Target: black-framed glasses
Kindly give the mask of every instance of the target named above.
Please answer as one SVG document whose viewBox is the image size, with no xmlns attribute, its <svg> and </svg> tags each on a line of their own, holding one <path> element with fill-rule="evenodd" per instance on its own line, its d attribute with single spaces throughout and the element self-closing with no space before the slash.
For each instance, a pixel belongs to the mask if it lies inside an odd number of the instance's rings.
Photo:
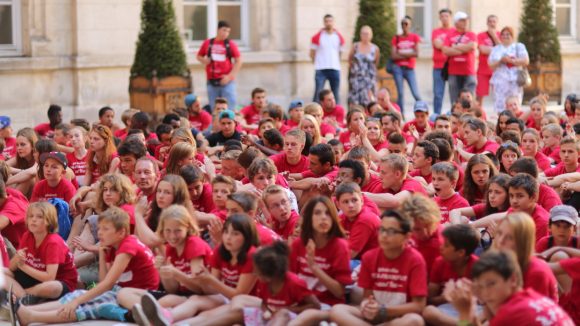
<svg viewBox="0 0 580 326">
<path fill-rule="evenodd" d="M 380 235 L 381 234 L 383 235 L 392 236 L 398 234 L 403 234 L 407 233 L 403 231 L 398 229 L 390 228 L 385 228 L 381 226 L 378 231 Z"/>
</svg>

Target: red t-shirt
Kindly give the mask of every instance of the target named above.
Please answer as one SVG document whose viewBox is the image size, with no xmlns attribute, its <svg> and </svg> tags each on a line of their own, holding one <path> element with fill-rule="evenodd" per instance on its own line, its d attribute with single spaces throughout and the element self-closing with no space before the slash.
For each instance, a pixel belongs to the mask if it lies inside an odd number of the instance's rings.
<svg viewBox="0 0 580 326">
<path fill-rule="evenodd" d="M 189 120 L 191 128 L 195 128 L 199 131 L 204 131 L 211 125 L 212 121 L 212 116 L 206 111 L 202 109 L 197 115 L 194 115 L 190 114 L 189 116 Z"/>
<path fill-rule="evenodd" d="M 563 308 L 573 319 L 576 325 L 580 325 L 580 257 L 575 257 L 573 258 L 565 259 L 560 261 L 560 265 L 570 277 L 573 280 L 570 292 L 566 295 L 561 298 L 560 304 Z"/>
<path fill-rule="evenodd" d="M 373 147 L 377 152 L 383 149 L 388 149 L 388 145 L 389 145 L 388 141 L 384 140 L 384 141 L 374 144 Z"/>
<path fill-rule="evenodd" d="M 530 116 L 526 121 L 526 127 L 535 129 L 540 132 L 541 132 L 541 126 L 540 121 L 536 121 L 533 117 Z"/>
<path fill-rule="evenodd" d="M 151 250 L 133 235 L 129 235 L 122 240 L 117 248 L 111 248 L 106 257 L 106 263 L 113 263 L 115 258 L 119 254 L 127 254 L 131 256 L 130 262 L 117 281 L 117 284 L 122 287 L 130 287 L 149 290 L 157 290 L 159 286 L 159 275 L 154 264 L 154 256 Z"/>
<path fill-rule="evenodd" d="M 407 53 L 413 52 L 418 45 L 420 43 L 421 39 L 419 35 L 410 32 L 407 36 L 399 35 L 393 36 L 391 44 L 392 46 L 397 48 L 397 52 L 404 54 Z M 414 57 L 407 58 L 398 60 L 394 60 L 394 63 L 402 67 L 406 67 L 414 70 L 415 66 L 416 58 Z"/>
<path fill-rule="evenodd" d="M 534 158 L 537 163 L 539 169 L 543 171 L 548 169 L 551 168 L 551 162 L 549 158 L 544 154 L 542 152 L 538 151 L 535 156 L 535 158 Z"/>
<path fill-rule="evenodd" d="M 287 272 L 285 278 L 284 284 L 277 294 L 270 293 L 269 284 L 258 280 L 255 289 L 255 295 L 263 300 L 263 304 L 274 311 L 284 308 L 294 306 L 300 303 L 308 296 L 313 294 L 308 288 L 306 282 L 300 278 L 295 274 L 291 272 Z"/>
<path fill-rule="evenodd" d="M 378 207 L 376 203 L 371 200 L 365 195 L 363 193 L 362 197 L 363 201 L 363 209 L 366 209 L 375 214 L 378 216 L 380 216 L 381 212 Z"/>
<path fill-rule="evenodd" d="M 458 178 L 455 189 L 456 191 L 460 191 L 463 187 L 464 177 L 464 170 L 462 166 L 458 163 L 454 161 L 451 163 L 457 168 L 458 172 Z"/>
<path fill-rule="evenodd" d="M 360 213 L 352 219 L 347 218 L 344 214 L 340 214 L 340 221 L 343 228 L 348 235 L 349 250 L 358 252 L 357 257 L 361 257 L 363 254 L 372 249 L 378 247 L 378 238 L 377 236 L 379 227 L 381 222 L 379 216 L 367 209 L 363 207 Z"/>
<path fill-rule="evenodd" d="M 275 232 L 271 229 L 258 222 L 256 222 L 256 228 L 261 246 L 265 246 L 270 245 L 276 240 L 280 240 L 280 236 Z"/>
<path fill-rule="evenodd" d="M 287 240 L 288 240 L 289 237 L 293 235 L 294 231 L 295 231 L 296 225 L 300 219 L 300 217 L 297 212 L 293 211 L 291 211 L 290 216 L 285 225 L 284 226 L 280 226 L 280 224 L 277 220 L 273 219 L 272 222 L 272 227 L 273 231 L 277 233 L 282 239 Z"/>
<path fill-rule="evenodd" d="M 351 132 L 348 130 L 345 131 L 339 134 L 339 140 L 343 145 L 345 153 L 346 152 L 350 150 L 352 146 L 351 145 Z"/>
<path fill-rule="evenodd" d="M 432 266 L 434 262 L 440 255 L 440 248 L 444 241 L 442 234 L 443 226 L 439 225 L 436 231 L 432 235 L 431 237 L 425 240 L 421 240 L 417 239 L 414 235 L 411 238 L 410 245 L 418 251 L 423 257 L 427 267 L 428 272 L 432 270 Z"/>
<path fill-rule="evenodd" d="M 380 177 L 372 173 L 369 174 L 369 179 L 367 184 L 361 187 L 361 191 L 366 192 L 373 192 L 371 191 L 378 188 L 382 189 L 382 181 Z"/>
<path fill-rule="evenodd" d="M 9 137 L 4 139 L 5 145 L 4 149 L 2 152 L 2 154 L 5 158 L 7 160 L 11 158 L 16 156 L 16 138 L 12 137 Z"/>
<path fill-rule="evenodd" d="M 230 261 L 224 261 L 218 252 L 220 247 L 216 247 L 211 257 L 210 264 L 213 269 L 220 270 L 221 280 L 224 284 L 232 288 L 236 288 L 239 281 L 240 276 L 243 274 L 251 274 L 253 271 L 253 262 L 252 257 L 255 251 L 255 247 L 251 247 L 248 251 L 244 262 L 240 264 L 239 260 L 236 265 L 231 265 Z"/>
<path fill-rule="evenodd" d="M 453 268 L 451 263 L 443 259 L 443 257 L 438 257 L 433 264 L 432 268 L 429 274 L 429 281 L 432 283 L 438 284 L 442 286 L 449 280 L 456 280 L 465 277 L 471 279 L 471 270 L 474 263 L 478 260 L 477 256 L 472 254 L 469 258 L 466 265 L 463 275 L 459 275 Z"/>
<path fill-rule="evenodd" d="M 76 193 L 76 189 L 72 183 L 68 180 L 66 178 L 62 177 L 60 181 L 56 187 L 51 187 L 48 183 L 46 179 L 42 180 L 35 185 L 32 192 L 31 198 L 30 202 L 45 201 L 51 198 L 58 198 L 62 199 L 68 203 Z"/>
<path fill-rule="evenodd" d="M 4 203 L 0 208 L 0 216 L 4 216 L 10 220 L 10 224 L 3 229 L 1 233 L 5 237 L 10 241 L 16 249 L 19 245 L 20 239 L 25 232 L 27 232 L 27 228 L 25 222 L 27 209 L 29 204 L 25 197 L 9 193 Z"/>
<path fill-rule="evenodd" d="M 69 166 L 73 171 L 75 175 L 75 176 L 84 178 L 86 174 L 87 164 L 86 160 L 88 152 L 83 156 L 84 157 L 78 158 L 76 157 L 75 153 L 67 153 L 66 156 L 68 164 L 68 168 Z"/>
<path fill-rule="evenodd" d="M 0 257 L 2 260 L 3 267 L 4 266 L 9 266 L 10 262 L 10 259 L 8 254 L 6 245 L 4 241 L 4 238 L 0 236 Z"/>
<path fill-rule="evenodd" d="M 315 174 L 310 170 L 302 172 L 301 174 L 303 178 L 316 178 L 325 177 L 329 179 L 331 183 L 332 182 L 333 182 L 336 177 L 338 173 L 338 168 L 335 166 L 334 166 L 331 171 L 330 171 L 323 175 L 317 175 Z"/>
<path fill-rule="evenodd" d="M 563 174 L 575 172 L 580 172 L 580 165 L 577 166 L 576 170 L 572 171 L 567 171 L 565 166 L 563 162 L 559 163 L 559 164 L 552 168 L 550 168 L 544 171 L 545 176 L 548 177 L 554 177 Z"/>
<path fill-rule="evenodd" d="M 176 248 L 168 244 L 165 245 L 165 254 L 168 260 L 170 258 L 170 263 L 179 270 L 187 275 L 191 275 L 191 260 L 198 258 L 203 258 L 204 265 L 208 266 L 212 255 L 212 250 L 206 242 L 197 236 L 189 236 L 185 241 L 183 252 L 179 255 L 177 252 Z M 181 284 L 179 287 L 180 292 L 191 292 L 188 288 Z"/>
<path fill-rule="evenodd" d="M 501 305 L 494 316 L 490 319 L 490 326 L 520 325 L 533 326 L 558 325 L 561 326 L 573 326 L 574 322 L 555 302 L 530 289 L 525 289 L 513 295 Z"/>
<path fill-rule="evenodd" d="M 121 129 L 119 129 L 114 132 L 114 137 L 124 140 L 124 139 L 127 135 L 128 134 L 128 130 L 125 128 Z"/>
<path fill-rule="evenodd" d="M 328 242 L 323 248 L 315 248 L 314 259 L 317 265 L 327 274 L 333 279 L 346 286 L 352 283 L 350 267 L 350 253 L 347 241 L 341 238 L 333 237 Z M 344 296 L 340 298 L 335 297 L 312 272 L 307 262 L 306 253 L 306 247 L 300 238 L 294 240 L 291 246 L 291 251 L 289 259 L 290 264 L 289 270 L 295 273 L 306 282 L 307 286 L 322 303 L 332 305 L 345 302 Z"/>
<path fill-rule="evenodd" d="M 441 69 L 444 65 L 447 60 L 447 56 L 444 55 L 441 49 L 438 49 L 433 46 L 433 69 Z M 440 38 L 444 43 L 447 36 L 454 28 L 437 28 L 432 31 L 432 35 L 431 40 L 434 45 L 434 40 Z"/>
<path fill-rule="evenodd" d="M 414 177 L 422 177 L 428 184 L 432 183 L 432 173 L 430 173 L 427 175 L 422 175 L 420 169 L 415 169 L 415 170 L 408 172 L 409 176 Z"/>
<path fill-rule="evenodd" d="M 61 281 L 67 285 L 69 291 L 74 291 L 77 286 L 77 280 L 78 276 L 76 267 L 74 263 L 74 258 L 67 245 L 61 237 L 55 233 L 48 234 L 37 248 L 36 241 L 32 232 L 26 231 L 22 236 L 18 250 L 26 248 L 26 264 L 35 269 L 41 271 L 46 271 L 46 265 L 58 264 L 57 274 L 55 280 Z"/>
<path fill-rule="evenodd" d="M 227 57 L 227 53 L 224 41 L 214 40 L 211 51 L 211 58 L 212 62 L 206 66 L 206 73 L 207 79 L 220 79 L 231 72 L 233 68 L 233 64 L 230 58 Z M 235 41 L 229 39 L 230 53 L 231 57 L 236 58 L 240 58 L 240 53 L 237 45 Z M 208 54 L 210 39 L 206 39 L 203 43 L 199 50 L 197 55 L 205 58 Z"/>
<path fill-rule="evenodd" d="M 326 136 L 328 134 L 332 134 L 333 136 L 337 133 L 336 128 L 335 128 L 331 125 L 324 122 L 323 121 L 320 125 L 320 132 L 322 137 Z"/>
<path fill-rule="evenodd" d="M 553 236 L 546 236 L 542 238 L 536 243 L 535 251 L 538 253 L 541 253 L 545 251 L 550 248 L 552 247 L 549 246 L 550 238 Z M 571 236 L 569 240 L 567 246 L 568 247 L 574 248 L 578 248 L 578 238 L 574 236 Z M 574 245 L 574 242 L 576 242 L 576 245 Z M 552 246 L 554 246 L 554 243 L 552 243 Z"/>
<path fill-rule="evenodd" d="M 212 195 L 212 185 L 208 183 L 204 183 L 203 186 L 202 192 L 200 196 L 197 200 L 191 200 L 193 206 L 196 210 L 201 212 L 208 213 L 212 212 L 215 208 Z"/>
<path fill-rule="evenodd" d="M 479 58 L 478 69 L 477 73 L 481 75 L 490 76 L 493 74 L 493 70 L 489 67 L 488 62 L 488 55 L 484 54 L 480 50 L 479 54 Z M 477 42 L 480 47 L 482 45 L 491 47 L 495 46 L 493 40 L 489 35 L 487 31 L 486 32 L 482 32 L 477 35 Z M 500 36 L 498 31 L 497 36 L 499 40 Z"/>
<path fill-rule="evenodd" d="M 419 193 L 423 194 L 427 196 L 428 195 L 427 193 L 421 184 L 421 183 L 411 178 L 407 177 L 404 181 L 399 191 L 396 193 L 390 189 L 389 188 L 387 192 L 392 194 L 396 194 L 403 191 L 408 191 L 411 193 Z"/>
<path fill-rule="evenodd" d="M 54 133 L 54 129 L 51 128 L 50 123 L 41 123 L 34 127 L 34 131 L 41 137 L 46 137 Z"/>
<path fill-rule="evenodd" d="M 544 261 L 536 257 L 532 257 L 527 268 L 523 273 L 523 284 L 524 288 L 530 288 L 539 293 L 551 299 L 555 302 L 558 302 L 558 284 L 556 279 L 548 264 Z"/>
<path fill-rule="evenodd" d="M 464 76 L 471 75 L 475 75 L 475 50 L 472 50 L 468 52 L 460 55 L 450 57 L 448 69 L 449 75 L 459 75 Z M 466 44 L 474 42 L 477 43 L 477 38 L 474 32 L 467 32 L 463 33 L 456 30 L 452 30 L 448 35 L 444 43 L 445 46 L 451 47 L 455 44 Z"/>
<path fill-rule="evenodd" d="M 490 152 L 494 154 L 494 156 L 496 152 L 500 145 L 492 140 L 488 140 L 481 148 L 477 149 L 474 145 L 466 147 L 465 150 L 466 152 L 474 154 L 480 154 L 486 152 Z"/>
<path fill-rule="evenodd" d="M 548 235 L 548 222 L 550 218 L 550 214 L 543 207 L 538 204 L 536 204 L 531 216 L 534 221 L 536 229 L 536 243 L 543 237 Z M 514 212 L 513 208 L 510 207 L 507 211 L 508 214 Z"/>
<path fill-rule="evenodd" d="M 553 188 L 549 186 L 544 184 L 540 184 L 539 187 L 538 204 L 544 208 L 548 213 L 554 206 L 562 204 L 561 198 L 558 194 Z"/>
<path fill-rule="evenodd" d="M 454 195 L 446 199 L 442 199 L 438 196 L 434 198 L 435 201 L 439 207 L 441 212 L 441 224 L 449 222 L 449 212 L 454 209 L 465 207 L 469 207 L 469 202 L 458 193 L 456 192 Z"/>
<path fill-rule="evenodd" d="M 472 206 L 470 207 L 474 210 L 475 218 L 475 219 L 479 219 L 485 216 L 486 206 L 486 204 L 484 203 L 480 203 Z"/>
<path fill-rule="evenodd" d="M 281 153 L 273 155 L 269 157 L 274 163 L 277 169 L 278 173 L 286 172 L 287 171 L 291 173 L 301 173 L 309 169 L 309 160 L 307 156 L 302 155 L 299 161 L 296 165 L 292 165 L 287 161 L 287 157 L 285 152 L 281 152 Z"/>
<path fill-rule="evenodd" d="M 345 126 L 345 120 L 346 112 L 344 108 L 340 105 L 336 104 L 335 108 L 331 111 L 330 112 L 325 110 L 323 110 L 324 115 L 323 116 L 323 121 L 327 122 L 326 121 L 327 118 L 334 118 L 338 123 L 340 127 L 344 128 Z"/>
<path fill-rule="evenodd" d="M 426 126 L 421 126 L 417 125 L 417 123 L 415 119 L 414 119 L 410 121 L 406 123 L 405 123 L 402 130 L 406 133 L 410 133 L 410 127 L 411 125 L 415 126 L 416 129 L 419 134 L 419 135 L 423 135 L 426 131 Z M 432 130 L 434 127 L 434 123 L 430 121 L 428 122 Z"/>
<path fill-rule="evenodd" d="M 209 213 L 215 215 L 223 222 L 225 222 L 227 218 L 227 211 L 228 210 L 224 209 L 221 210 L 216 208 Z"/>
<path fill-rule="evenodd" d="M 253 105 L 255 104 L 250 104 L 250 105 L 243 107 L 240 111 L 240 113 L 246 121 L 247 124 L 250 125 L 254 124 L 258 124 L 261 119 L 261 112 Z"/>
<path fill-rule="evenodd" d="M 395 306 L 411 302 L 412 298 L 417 297 L 427 297 L 427 272 L 425 262 L 419 253 L 414 249 L 410 247 L 406 247 L 403 251 L 400 256 L 392 260 L 386 258 L 381 248 L 376 248 L 366 253 L 361 260 L 361 269 L 359 274 L 358 283 L 359 287 L 372 290 L 375 298 L 378 302 L 387 306 Z"/>
</svg>

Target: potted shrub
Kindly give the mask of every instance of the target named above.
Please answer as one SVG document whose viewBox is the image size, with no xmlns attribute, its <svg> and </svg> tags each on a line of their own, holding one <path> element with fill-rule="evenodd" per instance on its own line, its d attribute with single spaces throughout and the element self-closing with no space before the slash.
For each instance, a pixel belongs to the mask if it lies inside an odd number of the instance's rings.
<svg viewBox="0 0 580 326">
<path fill-rule="evenodd" d="M 177 28 L 174 8 L 171 0 L 144 0 L 142 4 L 141 21 L 141 28 L 137 42 L 134 60 L 131 70 L 130 84 L 129 89 L 131 107 L 148 112 L 155 116 L 169 112 L 174 109 L 183 107 L 184 96 L 192 91 L 191 75 L 187 65 L 183 43 Z"/>
<path fill-rule="evenodd" d="M 373 31 L 373 41 L 380 49 L 381 56 L 379 64 L 377 68 L 377 89 L 384 87 L 388 88 L 391 95 L 392 101 L 396 101 L 398 96 L 396 87 L 392 76 L 386 72 L 386 63 L 391 53 L 391 41 L 396 32 L 396 20 L 394 16 L 393 8 L 391 0 L 359 0 L 359 15 L 357 19 L 354 35 L 353 42 L 360 41 L 360 30 L 362 26 L 367 25 L 371 27 Z"/>
<path fill-rule="evenodd" d="M 524 10 L 521 19 L 521 31 L 519 35 L 519 42 L 525 44 L 529 54 L 530 62 L 528 69 L 532 80 L 532 84 L 524 90 L 524 98 L 528 100 L 540 93 L 546 93 L 553 99 L 560 102 L 562 94 L 562 80 L 561 63 L 560 46 L 558 38 L 558 33 L 552 21 L 553 15 L 552 0 L 526 0 L 524 4 Z"/>
</svg>

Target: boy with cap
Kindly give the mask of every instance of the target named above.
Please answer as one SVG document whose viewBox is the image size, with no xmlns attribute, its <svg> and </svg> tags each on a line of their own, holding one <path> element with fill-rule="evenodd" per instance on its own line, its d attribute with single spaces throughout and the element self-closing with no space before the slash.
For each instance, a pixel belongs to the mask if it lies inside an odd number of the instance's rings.
<svg viewBox="0 0 580 326">
<path fill-rule="evenodd" d="M 11 136 L 13 131 L 11 125 L 11 121 L 10 117 L 6 116 L 0 116 L 0 138 L 4 140 L 5 145 L 2 154 L 4 160 L 8 160 L 16 155 L 16 138 Z"/>
<path fill-rule="evenodd" d="M 536 253 L 543 253 L 547 250 L 553 247 L 569 247 L 578 248 L 578 238 L 574 235 L 578 218 L 578 212 L 574 207 L 566 205 L 556 205 L 550 211 L 550 217 L 548 227 L 551 234 L 542 238 L 536 243 Z"/>
<path fill-rule="evenodd" d="M 411 131 L 412 132 L 414 128 L 419 134 L 420 137 L 426 132 L 431 130 L 435 125 L 429 120 L 429 108 L 427 103 L 423 101 L 417 101 L 414 106 L 414 113 L 415 119 L 408 122 L 403 126 L 403 132 L 407 133 Z"/>
<path fill-rule="evenodd" d="M 220 127 L 220 131 L 212 134 L 207 137 L 208 142 L 210 147 L 214 147 L 222 145 L 228 140 L 233 139 L 241 141 L 241 135 L 236 129 L 235 113 L 230 110 L 226 110 L 221 112 L 218 119 Z"/>
<path fill-rule="evenodd" d="M 288 111 L 290 118 L 286 120 L 286 125 L 291 128 L 296 128 L 298 127 L 301 120 L 304 115 L 304 105 L 303 101 L 299 100 L 294 100 L 290 103 Z"/>
<path fill-rule="evenodd" d="M 39 174 L 41 181 L 34 186 L 31 197 L 31 202 L 42 201 L 52 198 L 60 198 L 68 203 L 75 194 L 76 190 L 73 184 L 68 180 L 65 177 L 67 166 L 67 160 L 65 155 L 60 152 L 48 152 L 50 153 L 45 153 L 40 156 L 40 165 Z"/>
<path fill-rule="evenodd" d="M 189 114 L 188 118 L 190 122 L 191 127 L 196 129 L 199 131 L 204 131 L 210 126 L 212 121 L 212 117 L 209 113 L 202 109 L 198 96 L 194 94 L 189 94 L 185 96 L 185 105 Z"/>
</svg>

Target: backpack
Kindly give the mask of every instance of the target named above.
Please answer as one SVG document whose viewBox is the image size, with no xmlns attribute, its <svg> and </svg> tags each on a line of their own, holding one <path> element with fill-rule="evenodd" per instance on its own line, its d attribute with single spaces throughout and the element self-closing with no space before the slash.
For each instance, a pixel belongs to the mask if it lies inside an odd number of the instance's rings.
<svg viewBox="0 0 580 326">
<path fill-rule="evenodd" d="M 231 53 L 230 43 L 229 39 L 225 39 L 224 42 L 224 46 L 226 50 L 226 58 L 231 61 L 232 56 Z M 210 59 L 211 61 L 211 56 L 213 44 L 214 44 L 215 38 L 211 38 L 209 42 L 209 45 L 207 55 Z"/>
<path fill-rule="evenodd" d="M 47 201 L 54 206 L 57 212 L 58 228 L 58 232 L 61 237 L 66 241 L 70 233 L 72 224 L 71 225 L 71 220 L 69 212 L 69 204 L 62 199 L 58 198 L 51 198 Z"/>
</svg>

